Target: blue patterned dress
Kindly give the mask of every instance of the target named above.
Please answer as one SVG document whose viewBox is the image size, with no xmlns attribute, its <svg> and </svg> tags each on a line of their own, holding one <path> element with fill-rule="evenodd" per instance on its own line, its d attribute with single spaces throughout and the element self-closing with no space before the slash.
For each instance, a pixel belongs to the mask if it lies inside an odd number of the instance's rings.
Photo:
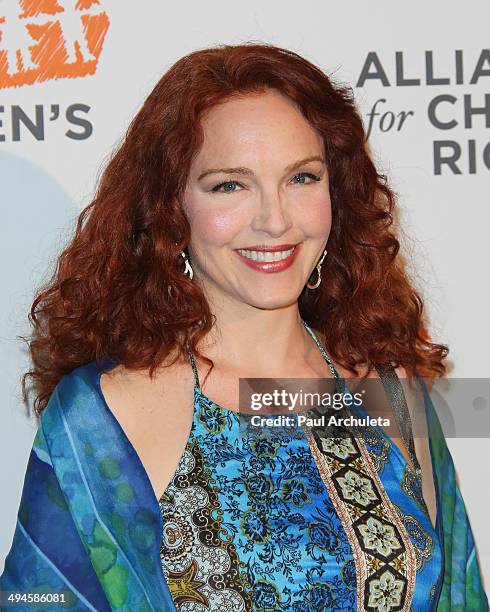
<svg viewBox="0 0 490 612">
<path fill-rule="evenodd" d="M 194 359 L 190 354 L 195 381 L 194 415 L 190 436 L 176 471 L 160 502 L 164 528 L 161 552 L 163 573 L 178 612 L 290 611 L 294 612 L 363 610 L 385 612 L 398 610 L 427 612 L 436 608 L 443 577 L 442 539 L 439 494 L 436 529 L 432 526 L 416 476 L 398 448 L 379 427 L 370 427 L 366 435 L 354 437 L 345 430 L 343 437 L 322 437 L 318 429 L 290 428 L 276 436 L 259 431 L 245 435 L 241 414 L 216 404 L 202 393 Z M 334 374 L 341 380 L 328 356 L 311 329 L 304 323 Z"/>
</svg>

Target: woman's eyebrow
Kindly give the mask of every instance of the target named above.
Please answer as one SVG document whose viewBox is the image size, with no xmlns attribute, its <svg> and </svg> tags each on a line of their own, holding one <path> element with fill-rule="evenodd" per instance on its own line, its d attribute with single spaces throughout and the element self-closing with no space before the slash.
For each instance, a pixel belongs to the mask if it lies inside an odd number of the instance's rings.
<svg viewBox="0 0 490 612">
<path fill-rule="evenodd" d="M 200 174 L 197 180 L 200 181 L 205 177 L 211 174 L 217 173 L 232 174 L 249 175 L 253 175 L 253 171 L 248 168 L 240 166 L 241 167 L 227 168 L 214 168 L 206 170 Z M 295 162 L 291 164 L 285 168 L 285 173 L 291 172 L 306 164 L 310 162 L 317 161 L 324 163 L 324 159 L 320 156 L 314 155 Z"/>
</svg>

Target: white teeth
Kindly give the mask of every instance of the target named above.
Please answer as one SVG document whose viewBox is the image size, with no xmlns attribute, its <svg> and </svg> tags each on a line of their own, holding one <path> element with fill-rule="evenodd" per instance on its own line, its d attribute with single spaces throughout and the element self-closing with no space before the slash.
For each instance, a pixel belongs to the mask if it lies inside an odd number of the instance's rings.
<svg viewBox="0 0 490 612">
<path fill-rule="evenodd" d="M 238 251 L 241 255 L 250 259 L 254 261 L 263 262 L 274 262 L 279 261 L 288 257 L 294 251 L 295 247 L 294 247 L 286 251 L 278 251 L 274 252 L 262 251 L 254 251 L 248 250 L 238 249 Z"/>
</svg>

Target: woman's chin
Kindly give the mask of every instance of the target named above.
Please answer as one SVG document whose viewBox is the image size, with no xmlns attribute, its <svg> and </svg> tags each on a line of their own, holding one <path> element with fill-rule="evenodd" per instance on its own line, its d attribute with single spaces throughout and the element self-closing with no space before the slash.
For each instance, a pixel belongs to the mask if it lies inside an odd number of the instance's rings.
<svg viewBox="0 0 490 612">
<path fill-rule="evenodd" d="M 280 294 L 276 293 L 260 294 L 255 293 L 252 295 L 242 296 L 243 301 L 254 307 L 259 309 L 270 310 L 288 307 L 289 306 L 297 302 L 299 297 L 299 293 L 294 293 L 290 291 L 286 291 Z"/>
</svg>

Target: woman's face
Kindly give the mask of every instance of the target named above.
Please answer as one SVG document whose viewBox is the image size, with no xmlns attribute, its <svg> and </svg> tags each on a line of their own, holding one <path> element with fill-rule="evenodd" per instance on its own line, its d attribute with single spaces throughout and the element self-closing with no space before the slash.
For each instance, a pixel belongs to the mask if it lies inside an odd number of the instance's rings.
<svg viewBox="0 0 490 612">
<path fill-rule="evenodd" d="M 201 284 L 209 297 L 263 309 L 279 308 L 296 302 L 325 248 L 331 226 L 331 201 L 322 139 L 288 98 L 272 89 L 264 93 L 235 98 L 211 109 L 203 119 L 204 143 L 192 165 L 185 193 L 184 204 L 191 228 L 189 254 L 195 280 Z M 278 246 L 282 249 L 274 255 L 270 250 Z M 277 261 L 269 262 L 273 256 Z"/>
</svg>

